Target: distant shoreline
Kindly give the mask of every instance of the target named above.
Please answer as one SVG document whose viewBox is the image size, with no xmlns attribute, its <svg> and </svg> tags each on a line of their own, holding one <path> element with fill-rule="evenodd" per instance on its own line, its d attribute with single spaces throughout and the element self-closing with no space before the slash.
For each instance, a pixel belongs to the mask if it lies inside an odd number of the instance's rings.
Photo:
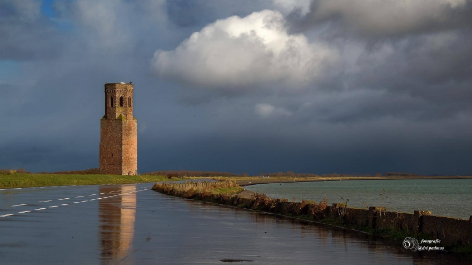
<svg viewBox="0 0 472 265">
<path fill-rule="evenodd" d="M 427 179 L 472 179 L 472 176 L 396 176 L 390 177 L 378 176 L 371 176 L 369 177 L 321 177 L 312 179 L 296 178 L 276 179 L 278 178 L 260 178 L 256 179 L 252 178 L 247 180 L 236 180 L 237 184 L 241 186 L 246 186 L 262 184 L 283 183 L 311 182 L 330 181 L 337 181 L 360 180 L 404 180 Z"/>
</svg>

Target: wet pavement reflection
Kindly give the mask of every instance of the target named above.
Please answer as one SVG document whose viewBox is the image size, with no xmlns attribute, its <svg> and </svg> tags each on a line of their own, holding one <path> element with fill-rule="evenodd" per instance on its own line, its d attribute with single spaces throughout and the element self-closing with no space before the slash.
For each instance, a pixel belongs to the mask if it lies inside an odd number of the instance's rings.
<svg viewBox="0 0 472 265">
<path fill-rule="evenodd" d="M 136 186 L 124 186 L 118 191 L 113 187 L 105 187 L 107 186 L 99 188 L 100 193 L 109 194 L 118 194 L 119 196 L 112 197 L 111 199 L 101 200 L 99 202 L 99 212 L 101 257 L 103 261 L 103 264 L 108 264 L 107 261 L 120 260 L 127 257 L 131 248 L 134 235 L 136 208 Z"/>
<path fill-rule="evenodd" d="M 414 253 L 404 249 L 400 243 L 380 241 L 356 232 L 309 224 L 284 218 L 162 195 L 150 190 L 151 184 L 53 187 L 0 190 L 0 264 L 224 264 L 228 262 L 238 262 L 256 264 L 370 264 L 470 264 L 471 258 L 429 253 Z"/>
</svg>

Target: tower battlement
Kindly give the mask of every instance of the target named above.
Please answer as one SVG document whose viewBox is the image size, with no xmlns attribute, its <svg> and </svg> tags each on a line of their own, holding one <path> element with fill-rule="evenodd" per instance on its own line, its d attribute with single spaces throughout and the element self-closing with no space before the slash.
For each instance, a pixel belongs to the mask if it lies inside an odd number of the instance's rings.
<svg viewBox="0 0 472 265">
<path fill-rule="evenodd" d="M 137 175 L 137 121 L 133 115 L 133 96 L 134 88 L 132 84 L 124 83 L 107 83 L 105 86 L 105 114 L 101 120 L 100 153 L 100 170 L 101 174 Z"/>
</svg>

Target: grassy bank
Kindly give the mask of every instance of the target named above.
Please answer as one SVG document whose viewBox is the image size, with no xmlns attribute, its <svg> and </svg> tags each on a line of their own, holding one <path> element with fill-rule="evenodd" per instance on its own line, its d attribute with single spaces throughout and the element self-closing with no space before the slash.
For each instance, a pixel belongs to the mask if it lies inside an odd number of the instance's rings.
<svg viewBox="0 0 472 265">
<path fill-rule="evenodd" d="M 163 176 L 149 175 L 128 176 L 116 175 L 86 175 L 54 174 L 34 174 L 17 173 L 10 175 L 4 174 L 0 174 L 0 188 L 36 187 L 41 186 L 54 186 L 77 185 L 89 185 L 112 184 L 128 184 L 133 183 L 156 182 L 169 180 L 168 178 Z M 180 180 L 175 178 L 171 180 Z"/>
<path fill-rule="evenodd" d="M 432 216 L 427 212 L 417 211 L 413 214 L 386 211 L 385 207 L 369 207 L 369 209 L 350 208 L 345 204 L 339 202 L 329 206 L 326 198 L 318 203 L 312 201 L 290 202 L 285 199 L 274 199 L 261 194 L 253 193 L 249 196 L 240 196 L 237 192 L 242 190 L 235 181 L 228 180 L 220 182 L 173 184 L 155 184 L 152 189 L 165 194 L 226 205 L 284 216 L 334 226 L 355 230 L 389 239 L 401 244 L 406 237 L 413 237 L 419 239 L 441 239 L 441 247 L 450 252 L 472 254 L 472 239 L 466 235 L 472 234 L 472 228 L 469 220 L 463 220 L 451 218 Z"/>
<path fill-rule="evenodd" d="M 224 195 L 229 196 L 234 195 L 244 190 L 243 188 L 237 185 L 235 181 L 224 181 L 220 182 L 190 182 L 186 183 L 174 184 L 163 183 L 155 184 L 152 189 L 163 193 L 186 198 L 193 198 L 199 195 L 204 196 L 220 195 Z"/>
</svg>

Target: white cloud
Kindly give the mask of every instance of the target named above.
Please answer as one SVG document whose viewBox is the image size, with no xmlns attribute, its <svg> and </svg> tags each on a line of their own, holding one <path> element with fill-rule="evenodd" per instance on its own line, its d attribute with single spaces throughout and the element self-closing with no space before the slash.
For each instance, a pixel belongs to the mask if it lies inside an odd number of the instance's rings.
<svg viewBox="0 0 472 265">
<path fill-rule="evenodd" d="M 292 112 L 280 107 L 276 107 L 270 104 L 264 103 L 260 103 L 255 105 L 255 113 L 262 118 L 277 117 L 287 117 L 292 116 Z"/>
<path fill-rule="evenodd" d="M 295 86 L 303 86 L 323 76 L 327 67 L 331 65 L 337 61 L 338 55 L 335 50 L 322 43 L 309 43 L 306 37 L 301 34 L 288 34 L 284 17 L 277 11 L 264 10 L 260 12 L 255 12 L 248 16 L 243 18 L 236 16 L 217 21 L 194 33 L 174 50 L 170 51 L 157 50 L 152 61 L 153 66 L 159 77 L 169 78 L 195 86 L 220 88 L 248 86 L 264 83 L 283 81 Z"/>
</svg>

